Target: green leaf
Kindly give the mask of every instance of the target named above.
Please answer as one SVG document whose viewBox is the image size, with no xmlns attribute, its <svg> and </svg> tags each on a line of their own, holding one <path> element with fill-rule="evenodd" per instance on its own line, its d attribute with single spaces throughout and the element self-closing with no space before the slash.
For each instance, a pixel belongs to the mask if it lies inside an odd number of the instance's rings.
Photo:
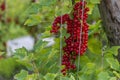
<svg viewBox="0 0 120 80">
<path fill-rule="evenodd" d="M 66 76 L 60 76 L 61 80 L 76 80 L 74 76 L 72 74 L 70 77 Z"/>
<path fill-rule="evenodd" d="M 56 0 L 40 0 L 40 5 L 43 6 L 49 6 L 56 3 Z"/>
<path fill-rule="evenodd" d="M 55 43 L 52 47 L 55 49 L 59 50 L 60 44 L 60 39 L 59 38 L 55 38 L 54 42 L 55 40 Z"/>
<path fill-rule="evenodd" d="M 35 44 L 34 48 L 35 52 L 39 52 L 42 51 L 45 47 L 48 42 L 44 41 L 41 39 Z M 42 53 L 43 52 L 41 52 L 41 53 Z"/>
<path fill-rule="evenodd" d="M 54 58 L 55 54 L 59 52 L 58 51 L 54 49 L 52 49 L 50 54 L 49 54 L 47 59 L 49 60 L 53 58 Z"/>
<path fill-rule="evenodd" d="M 79 80 L 86 80 L 85 77 L 79 77 Z"/>
<path fill-rule="evenodd" d="M 93 68 L 94 70 L 95 68 L 95 64 L 93 63 L 87 63 L 86 67 L 87 65 L 87 69 L 86 74 L 90 74 L 94 72 Z"/>
<path fill-rule="evenodd" d="M 41 15 L 35 14 L 37 15 L 32 15 L 29 17 L 30 18 L 26 20 L 25 25 L 32 26 L 34 25 L 38 25 L 42 20 L 42 19 Z"/>
<path fill-rule="evenodd" d="M 61 77 L 61 80 L 70 80 L 70 78 L 66 77 Z"/>
<path fill-rule="evenodd" d="M 25 79 L 26 80 L 37 80 L 38 76 L 37 74 L 30 74 L 32 75 L 28 75 Z"/>
<path fill-rule="evenodd" d="M 89 10 L 88 14 L 92 14 L 92 12 L 95 6 L 96 5 L 90 3 L 86 6 L 90 8 L 90 12 Z"/>
<path fill-rule="evenodd" d="M 25 60 L 16 60 L 18 63 L 26 67 L 27 69 L 32 71 L 33 69 L 33 65 L 29 60 L 29 59 Z"/>
<path fill-rule="evenodd" d="M 94 29 L 98 29 L 99 28 L 101 24 L 101 20 L 99 20 L 94 24 L 89 26 L 91 27 L 89 29 L 93 30 Z"/>
<path fill-rule="evenodd" d="M 19 80 L 25 80 L 26 76 L 27 78 L 28 72 L 24 70 L 21 70 L 21 72 L 15 75 L 14 79 Z"/>
<path fill-rule="evenodd" d="M 18 66 L 18 64 L 15 60 L 17 59 L 11 58 L 7 58 L 5 59 L 0 59 L 0 75 L 4 75 L 6 78 L 10 78 L 15 70 L 16 66 Z"/>
<path fill-rule="evenodd" d="M 47 80 L 54 80 L 56 76 L 56 74 L 48 73 L 44 76 L 44 79 Z"/>
<path fill-rule="evenodd" d="M 110 76 L 109 76 L 108 72 L 100 72 L 98 75 L 98 80 L 109 80 Z"/>
<path fill-rule="evenodd" d="M 112 69 L 119 71 L 120 67 L 119 68 L 119 63 L 116 59 L 112 58 L 108 58 L 106 59 Z"/>
<path fill-rule="evenodd" d="M 111 77 L 110 80 L 117 80 L 117 78 L 115 77 Z"/>
<path fill-rule="evenodd" d="M 28 54 L 27 50 L 23 47 L 23 48 L 16 49 L 16 52 L 14 53 L 14 57 L 19 59 L 23 59 L 26 55 L 27 57 L 27 52 Z"/>
<path fill-rule="evenodd" d="M 27 11 L 27 13 L 32 14 L 37 14 L 38 13 L 42 6 L 41 6 L 37 3 L 33 3 Z"/>
<path fill-rule="evenodd" d="M 88 44 L 88 49 L 93 53 L 97 54 L 101 54 L 102 52 L 101 53 L 102 45 L 101 41 L 96 38 L 92 38 L 94 37 L 90 38 L 89 37 Z"/>
<path fill-rule="evenodd" d="M 26 69 L 33 70 L 32 63 L 31 62 L 35 59 L 33 53 L 29 53 L 29 55 L 27 51 L 25 48 L 20 48 L 19 50 L 18 48 L 14 54 L 14 57 L 18 59 L 16 61 L 20 64 L 25 66 L 26 67 L 28 68 Z"/>
<path fill-rule="evenodd" d="M 71 80 L 75 80 L 75 77 L 71 75 L 70 79 L 71 77 Z"/>
<path fill-rule="evenodd" d="M 113 55 L 113 53 L 116 57 L 118 53 L 118 48 L 119 50 L 120 46 L 114 46 L 110 48 L 105 51 L 106 56 L 105 54 L 106 58 L 108 56 L 109 58 L 109 55 Z"/>
<path fill-rule="evenodd" d="M 120 73 L 119 73 L 115 71 L 113 71 L 113 73 L 116 77 L 120 78 Z"/>
<path fill-rule="evenodd" d="M 32 61 L 34 61 L 35 58 L 33 54 L 31 53 L 29 53 L 29 55 L 24 57 L 21 61 L 21 59 L 15 60 L 22 65 L 24 65 L 24 66 L 28 68 L 26 69 L 33 70 L 33 66 Z"/>
<path fill-rule="evenodd" d="M 94 72 L 96 64 L 92 63 L 87 63 L 82 69 L 80 72 L 85 74 L 86 75 L 92 74 Z"/>
<path fill-rule="evenodd" d="M 93 9 L 91 16 L 90 14 L 88 20 L 97 21 L 101 20 L 100 19 L 100 14 L 99 10 L 98 5 L 95 5 Z M 101 25 L 101 24 L 100 23 L 100 25 Z"/>
<path fill-rule="evenodd" d="M 80 64 L 82 65 L 79 66 L 83 67 L 84 66 L 91 61 L 88 56 L 84 55 L 82 56 L 80 56 L 80 62 L 81 60 Z"/>
<path fill-rule="evenodd" d="M 50 31 L 51 30 L 46 30 L 42 35 L 41 37 L 43 38 L 50 37 L 51 36 Z"/>
<path fill-rule="evenodd" d="M 38 40 L 34 47 L 34 49 L 37 53 L 37 50 L 41 49 L 40 48 L 41 45 L 42 47 L 43 42 L 41 38 L 40 40 Z"/>
<path fill-rule="evenodd" d="M 91 3 L 95 4 L 99 4 L 100 2 L 100 0 L 90 0 Z"/>
<path fill-rule="evenodd" d="M 89 26 L 91 27 L 89 28 L 90 30 L 89 35 L 92 35 L 97 32 L 98 33 L 100 29 L 101 25 L 101 20 L 98 21 L 94 24 Z"/>
<path fill-rule="evenodd" d="M 6 52 L 1 52 L 0 50 L 0 56 L 4 55 L 5 53 Z"/>
</svg>

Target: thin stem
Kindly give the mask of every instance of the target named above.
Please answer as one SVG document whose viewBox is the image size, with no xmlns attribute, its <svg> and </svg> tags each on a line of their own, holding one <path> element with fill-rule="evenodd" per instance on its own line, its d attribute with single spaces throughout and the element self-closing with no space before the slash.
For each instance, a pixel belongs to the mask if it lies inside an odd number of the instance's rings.
<svg viewBox="0 0 120 80">
<path fill-rule="evenodd" d="M 82 36 L 82 31 L 83 31 L 82 27 L 83 29 L 83 24 L 84 12 L 84 0 L 80 0 L 83 2 L 82 9 L 82 15 L 81 22 L 80 35 L 79 47 L 78 60 L 78 67 L 77 72 L 79 72 L 80 68 L 80 58 L 81 48 L 82 40 L 81 42 L 82 38 L 81 40 Z M 78 79 L 79 80 L 79 76 Z M 78 73 L 78 75 L 79 75 L 79 74 Z"/>
<path fill-rule="evenodd" d="M 33 60 L 32 65 L 34 69 L 34 73 L 37 73 L 37 79 L 41 78 L 40 77 L 39 71 L 34 61 Z"/>
<path fill-rule="evenodd" d="M 62 30 L 62 9 L 61 11 L 61 16 L 60 29 L 60 73 L 61 71 L 62 58 L 62 45 L 63 47 L 62 42 L 63 44 L 62 39 L 62 35 L 63 37 Z M 60 80 L 61 80 L 61 76 L 60 75 Z M 63 4 L 64 2 L 64 0 L 63 0 Z M 61 3 L 61 5 L 62 5 L 62 4 Z"/>
</svg>

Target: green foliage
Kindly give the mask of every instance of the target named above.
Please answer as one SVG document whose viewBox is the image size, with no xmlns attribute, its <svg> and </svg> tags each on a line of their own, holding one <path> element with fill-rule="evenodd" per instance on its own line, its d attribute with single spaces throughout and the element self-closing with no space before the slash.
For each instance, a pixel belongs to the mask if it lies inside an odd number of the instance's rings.
<svg viewBox="0 0 120 80">
<path fill-rule="evenodd" d="M 26 12 L 27 16 L 28 14 L 28 19 L 26 20 L 25 25 L 30 26 L 32 26 L 32 27 L 29 27 L 31 30 L 34 25 L 34 27 L 39 29 L 36 31 L 35 32 L 35 33 L 39 32 L 38 33 L 44 32 L 46 27 L 51 26 L 51 25 L 53 21 L 56 16 L 59 16 L 66 13 L 70 13 L 72 8 L 72 5 L 70 0 L 59 0 L 61 1 L 55 0 L 51 0 L 53 1 L 47 0 L 41 0 L 37 3 L 33 3 L 30 7 Z M 40 25 L 38 26 L 35 25 Z"/>
<path fill-rule="evenodd" d="M 41 21 L 41 16 L 39 15 L 31 15 L 29 19 L 25 22 L 25 25 L 32 26 L 40 23 Z"/>
<path fill-rule="evenodd" d="M 12 20 L 16 18 L 20 18 L 19 19 L 20 22 L 24 22 L 25 18 L 24 12 L 25 14 L 25 9 L 27 8 L 30 3 L 30 0 L 23 0 L 25 1 L 18 0 L 14 0 L 14 2 L 11 2 L 11 0 L 7 0 L 6 2 L 7 6 L 6 15 L 7 18 L 11 18 Z M 19 6 L 18 7 L 18 5 L 19 5 Z"/>
<path fill-rule="evenodd" d="M 32 65 L 33 66 L 32 62 L 34 59 L 34 55 L 32 53 L 28 53 L 26 49 L 25 48 L 21 48 L 17 50 L 16 49 L 15 56 L 14 57 L 18 59 L 16 61 L 20 64 L 27 67 L 29 70 L 33 70 L 33 69 Z"/>
<path fill-rule="evenodd" d="M 117 78 L 115 77 L 111 77 L 110 80 L 117 80 Z"/>
<path fill-rule="evenodd" d="M 20 70 L 22 71 L 14 77 L 15 79 L 20 80 L 25 80 L 26 76 L 27 78 L 28 72 L 24 70 Z"/>
<path fill-rule="evenodd" d="M 36 80 L 37 79 L 37 75 L 35 74 L 31 74 L 29 75 L 27 71 L 23 70 L 21 70 L 20 73 L 18 73 L 15 77 L 14 75 L 14 79 L 19 80 Z"/>
<path fill-rule="evenodd" d="M 50 34 L 51 26 L 52 23 L 55 17 L 64 14 L 68 13 L 71 14 L 73 6 L 71 0 L 40 0 L 36 3 L 29 3 L 29 0 L 26 0 L 22 2 L 19 0 L 15 0 L 17 4 L 14 4 L 9 0 L 7 2 L 12 10 L 8 10 L 9 12 L 7 16 L 9 17 L 12 16 L 12 18 L 19 17 L 21 23 L 26 19 L 25 23 L 23 24 L 27 26 L 25 29 L 21 24 L 14 24 L 16 23 L 12 22 L 7 25 L 3 24 L 5 23 L 0 23 L 1 26 L 2 24 L 2 28 L 0 25 L 0 37 L 2 37 L 0 41 L 0 49 L 5 50 L 5 47 L 3 47 L 3 42 L 5 42 L 10 39 L 13 39 L 20 36 L 27 35 L 29 35 L 28 34 L 27 30 L 31 29 L 30 31 L 29 31 L 31 35 L 37 35 L 38 33 L 42 33 L 40 39 L 35 43 L 34 48 L 32 51 L 28 51 L 24 48 L 17 49 L 13 56 L 15 58 L 0 59 L 0 75 L 3 75 L 9 78 L 10 77 L 15 74 L 12 73 L 15 71 L 16 66 L 21 65 L 19 66 L 23 66 L 26 68 L 22 68 L 14 77 L 15 80 L 67 80 L 115 80 L 120 79 L 120 65 L 116 57 L 118 53 L 118 48 L 119 50 L 120 46 L 115 46 L 110 48 L 107 44 L 103 43 L 103 41 L 107 42 L 105 33 L 104 32 L 102 28 L 99 11 L 97 6 L 100 2 L 100 0 L 87 0 L 88 4 L 86 5 L 90 8 L 88 22 L 90 27 L 89 28 L 89 34 L 88 49 L 85 54 L 86 55 L 80 56 L 80 61 L 77 60 L 75 63 L 77 66 L 77 70 L 80 66 L 80 70 L 71 72 L 65 76 L 62 75 L 60 71 L 63 66 L 60 66 L 60 40 L 59 35 L 52 36 L 52 34 Z M 48 42 L 42 40 L 43 38 L 47 38 L 49 37 L 54 37 L 55 44 L 54 44 L 50 46 L 46 46 Z M 66 32 L 65 28 L 64 27 L 62 30 L 62 36 L 63 34 L 62 41 L 64 36 L 65 35 L 69 36 Z M 20 3 L 20 6 L 15 9 L 17 10 L 14 10 L 12 6 L 17 6 L 18 3 Z M 0 57 L 4 52 L 0 51 Z M 25 11 L 23 11 L 24 8 L 25 10 L 27 6 L 29 8 Z M 35 31 L 31 33 L 31 30 L 32 30 L 35 29 Z M 64 46 L 65 44 L 66 43 L 61 44 Z M 78 66 L 78 62 L 81 64 Z M 80 0 L 75 0 L 76 2 Z M 23 14 L 19 13 L 22 12 Z M 8 32 L 7 34 L 5 33 Z"/>
<path fill-rule="evenodd" d="M 102 50 L 102 45 L 101 41 L 95 38 L 94 40 L 94 38 L 90 38 L 88 42 L 88 49 L 93 53 L 97 54 L 101 54 L 102 53 L 101 48 Z"/>
<path fill-rule="evenodd" d="M 40 2 L 39 2 L 41 6 L 48 6 L 56 3 L 58 1 L 54 0 L 40 0 Z"/>
<path fill-rule="evenodd" d="M 115 59 L 111 58 L 107 58 L 107 62 L 109 63 L 110 67 L 111 68 L 117 71 L 119 71 L 120 70 L 120 66 L 118 61 Z"/>
<path fill-rule="evenodd" d="M 44 77 L 45 80 L 54 80 L 56 76 L 56 74 L 47 73 Z"/>
<path fill-rule="evenodd" d="M 108 72 L 100 72 L 98 75 L 98 80 L 109 80 L 110 76 L 109 76 Z"/>
<path fill-rule="evenodd" d="M 99 4 L 100 2 L 100 0 L 90 0 L 91 3 L 95 4 Z"/>
<path fill-rule="evenodd" d="M 18 65 L 18 62 L 17 64 L 14 58 L 9 58 L 7 59 L 1 59 L 0 62 L 0 75 L 5 76 L 3 77 L 9 78 L 13 75 L 15 74 L 15 70 Z"/>
</svg>

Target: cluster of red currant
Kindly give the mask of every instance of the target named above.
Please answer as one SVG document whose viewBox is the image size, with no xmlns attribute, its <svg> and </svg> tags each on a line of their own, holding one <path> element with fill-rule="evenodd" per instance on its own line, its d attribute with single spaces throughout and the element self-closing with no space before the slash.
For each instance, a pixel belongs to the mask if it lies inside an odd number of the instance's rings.
<svg viewBox="0 0 120 80">
<path fill-rule="evenodd" d="M 61 23 L 62 24 L 67 24 L 67 31 L 66 29 L 67 33 L 71 34 L 70 35 L 66 40 L 66 36 L 65 39 L 66 46 L 63 47 L 64 55 L 63 53 L 62 60 L 62 65 L 63 65 L 66 67 L 60 71 L 64 74 L 62 75 L 66 75 L 66 72 L 69 70 L 75 70 L 76 68 L 75 64 L 74 63 L 78 55 L 81 55 L 86 51 L 88 39 L 88 27 L 89 27 L 86 21 L 88 16 L 87 11 L 88 13 L 89 9 L 90 8 L 86 7 L 86 2 L 83 2 L 81 1 L 77 3 L 74 6 L 74 12 L 72 13 L 73 17 L 72 20 L 68 14 L 67 14 L 60 16 L 56 17 L 56 18 L 53 23 L 52 26 L 51 34 L 52 33 L 57 34 L 59 31 Z"/>
<path fill-rule="evenodd" d="M 0 8 L 3 12 L 5 9 L 5 2 L 4 0 L 0 6 Z"/>
<path fill-rule="evenodd" d="M 3 12 L 5 11 L 5 1 L 3 1 L 0 5 L 0 11 Z M 1 20 L 3 15 L 4 14 L 0 13 L 0 22 Z"/>
</svg>

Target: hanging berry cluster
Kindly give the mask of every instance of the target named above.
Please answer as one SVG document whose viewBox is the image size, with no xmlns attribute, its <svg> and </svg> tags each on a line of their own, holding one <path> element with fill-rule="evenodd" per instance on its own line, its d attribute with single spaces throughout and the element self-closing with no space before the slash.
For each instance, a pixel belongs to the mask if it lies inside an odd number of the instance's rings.
<svg viewBox="0 0 120 80">
<path fill-rule="evenodd" d="M 64 55 L 63 53 L 62 60 L 62 65 L 63 65 L 66 67 L 60 71 L 63 73 L 64 76 L 68 70 L 75 70 L 76 68 L 75 64 L 74 63 L 74 62 L 76 59 L 78 55 L 84 55 L 82 54 L 86 51 L 88 39 L 88 27 L 89 27 L 86 21 L 88 16 L 87 11 L 88 13 L 89 9 L 90 8 L 86 7 L 86 3 L 85 1 L 83 2 L 81 1 L 77 3 L 74 6 L 74 10 L 72 14 L 73 16 L 73 18 L 71 19 L 69 14 L 67 14 L 60 16 L 56 17 L 56 18 L 53 23 L 52 26 L 52 30 L 49 32 L 56 34 L 59 32 L 60 26 L 62 24 L 67 24 L 67 28 L 66 30 L 69 35 L 70 33 L 70 35 L 66 40 L 66 38 L 64 35 L 65 39 L 66 46 L 63 47 Z"/>
<path fill-rule="evenodd" d="M 5 9 L 5 2 L 4 0 L 0 6 L 0 8 L 3 12 Z"/>
<path fill-rule="evenodd" d="M 5 2 L 4 0 L 1 4 L 0 2 L 0 11 L 3 13 L 0 13 L 0 21 L 4 22 L 3 21 L 2 18 L 4 14 L 6 7 L 5 6 Z"/>
</svg>

